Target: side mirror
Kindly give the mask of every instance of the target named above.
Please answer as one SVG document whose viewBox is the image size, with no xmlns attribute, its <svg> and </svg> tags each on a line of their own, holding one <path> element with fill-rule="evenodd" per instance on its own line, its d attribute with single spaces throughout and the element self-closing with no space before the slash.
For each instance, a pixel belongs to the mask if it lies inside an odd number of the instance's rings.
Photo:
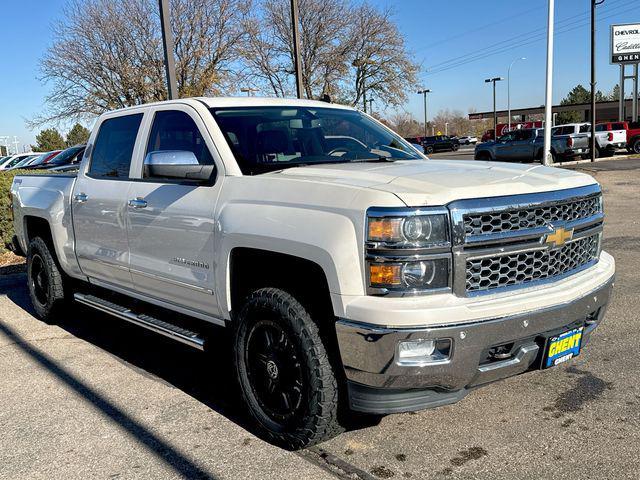
<svg viewBox="0 0 640 480">
<path fill-rule="evenodd" d="M 215 165 L 200 165 L 194 153 L 190 151 L 172 150 L 148 152 L 144 160 L 144 164 L 143 173 L 145 178 L 162 178 L 203 181 L 209 180 L 214 170 Z"/>
</svg>

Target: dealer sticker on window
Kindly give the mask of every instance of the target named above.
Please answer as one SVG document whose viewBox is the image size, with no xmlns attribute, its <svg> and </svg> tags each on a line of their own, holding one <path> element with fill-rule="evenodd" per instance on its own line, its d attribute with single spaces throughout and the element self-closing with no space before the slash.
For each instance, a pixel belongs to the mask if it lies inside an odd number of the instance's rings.
<svg viewBox="0 0 640 480">
<path fill-rule="evenodd" d="M 578 355 L 580 351 L 584 326 L 579 328 L 573 329 L 556 336 L 550 337 L 548 342 L 546 360 L 543 367 L 546 368 L 558 365 L 571 359 Z"/>
</svg>

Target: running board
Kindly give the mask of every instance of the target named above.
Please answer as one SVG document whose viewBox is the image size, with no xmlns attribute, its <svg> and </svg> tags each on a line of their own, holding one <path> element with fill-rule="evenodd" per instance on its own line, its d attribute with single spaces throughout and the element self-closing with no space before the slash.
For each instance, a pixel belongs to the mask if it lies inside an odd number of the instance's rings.
<svg viewBox="0 0 640 480">
<path fill-rule="evenodd" d="M 197 333 L 144 314 L 137 314 L 128 308 L 92 295 L 86 294 L 74 293 L 74 299 L 78 302 L 112 315 L 129 322 L 197 349 L 203 351 L 205 340 Z"/>
</svg>

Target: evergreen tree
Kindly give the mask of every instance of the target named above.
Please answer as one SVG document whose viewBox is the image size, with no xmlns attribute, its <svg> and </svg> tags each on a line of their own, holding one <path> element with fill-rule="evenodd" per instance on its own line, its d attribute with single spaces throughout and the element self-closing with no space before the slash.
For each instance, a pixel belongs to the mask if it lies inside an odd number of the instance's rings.
<svg viewBox="0 0 640 480">
<path fill-rule="evenodd" d="M 66 146 L 69 147 L 80 144 L 84 144 L 87 142 L 90 135 L 90 131 L 78 123 L 76 123 L 71 129 L 68 133 L 66 139 Z"/>
<path fill-rule="evenodd" d="M 42 130 L 39 134 L 36 135 L 36 146 L 32 145 L 32 151 L 45 152 L 55 150 L 60 150 L 66 147 L 64 139 L 57 129 L 52 128 Z"/>
</svg>

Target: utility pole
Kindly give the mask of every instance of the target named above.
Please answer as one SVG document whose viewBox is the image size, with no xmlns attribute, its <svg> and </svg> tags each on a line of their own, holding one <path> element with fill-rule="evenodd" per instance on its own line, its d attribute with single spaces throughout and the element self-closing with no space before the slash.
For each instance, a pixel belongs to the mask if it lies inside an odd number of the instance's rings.
<svg viewBox="0 0 640 480">
<path fill-rule="evenodd" d="M 18 144 L 19 146 L 19 141 L 17 137 L 17 136 L 14 135 L 14 141 L 12 142 L 14 146 L 15 152 L 15 154 L 17 154 L 19 153 Z"/>
<path fill-rule="evenodd" d="M 498 139 L 497 138 L 497 121 L 496 98 L 496 82 L 504 80 L 502 77 L 492 77 L 494 78 L 485 79 L 485 83 L 492 83 L 493 85 L 493 102 L 494 124 L 494 140 Z"/>
<path fill-rule="evenodd" d="M 554 0 L 548 0 L 547 52 L 546 79 L 545 108 L 545 119 L 543 160 L 542 158 L 543 165 L 548 165 L 552 164 L 551 145 L 552 102 L 553 76 L 553 52 L 554 30 Z"/>
<path fill-rule="evenodd" d="M 173 53 L 174 49 L 174 44 L 170 21 L 170 13 L 168 0 L 159 0 L 160 17 L 165 61 L 165 67 L 168 91 L 168 99 L 173 99 L 178 98 L 178 94 L 175 69 L 175 62 Z"/>
<path fill-rule="evenodd" d="M 428 137 L 427 126 L 427 94 L 432 92 L 431 91 L 430 89 L 423 89 L 416 92 L 419 94 L 423 95 L 424 107 L 424 137 Z"/>
<path fill-rule="evenodd" d="M 591 162 L 595 162 L 596 154 L 596 137 L 595 133 L 596 121 L 596 62 L 595 58 L 596 40 L 596 6 L 602 4 L 605 0 L 591 0 L 591 82 L 591 126 L 590 149 Z"/>
<path fill-rule="evenodd" d="M 448 136 L 448 128 L 449 122 L 445 122 L 445 136 Z"/>
<path fill-rule="evenodd" d="M 508 84 L 508 131 L 511 131 L 511 117 L 510 96 L 510 75 L 511 69 L 516 62 L 520 60 L 526 60 L 526 57 L 519 57 L 521 58 L 514 59 L 511 63 L 508 69 L 508 80 L 507 78 Z"/>
<path fill-rule="evenodd" d="M 303 97 L 303 87 L 301 67 L 300 50 L 299 25 L 299 19 L 298 0 L 291 0 L 291 16 L 292 22 L 293 44 L 294 68 L 296 79 L 296 84 L 297 98 L 302 99 Z"/>
</svg>

